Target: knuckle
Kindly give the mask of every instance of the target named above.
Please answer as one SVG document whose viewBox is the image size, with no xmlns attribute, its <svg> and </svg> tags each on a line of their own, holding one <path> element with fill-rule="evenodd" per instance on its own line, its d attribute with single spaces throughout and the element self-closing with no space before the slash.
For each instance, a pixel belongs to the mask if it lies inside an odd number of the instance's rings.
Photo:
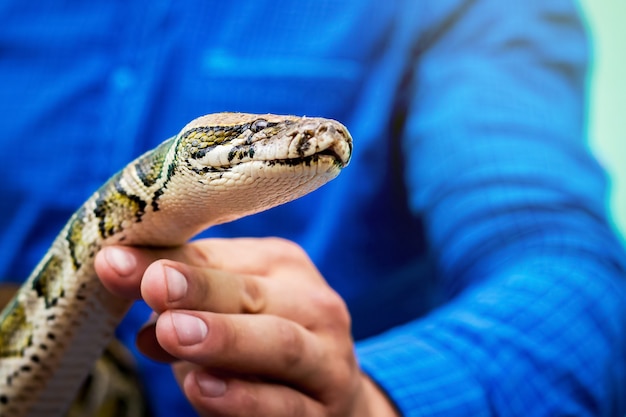
<svg viewBox="0 0 626 417">
<path fill-rule="evenodd" d="M 338 372 L 336 376 L 337 380 L 345 387 L 352 385 L 360 380 L 361 371 L 355 356 L 352 350 L 348 351 L 350 352 L 345 352 L 341 366 L 338 366 Z"/>
<path fill-rule="evenodd" d="M 262 290 L 259 283 L 254 279 L 250 277 L 243 279 L 243 291 L 241 295 L 241 308 L 243 313 L 248 314 L 253 314 L 258 313 L 264 310 L 266 306 L 266 301 Z"/>
<path fill-rule="evenodd" d="M 260 404 L 259 396 L 257 391 L 253 389 L 248 389 L 246 390 L 241 390 L 240 394 L 237 399 L 239 413 L 235 415 L 242 417 L 253 415 L 258 411 Z"/>
<path fill-rule="evenodd" d="M 298 395 L 288 395 L 284 396 L 284 400 L 283 404 L 284 408 L 284 415 L 291 416 L 303 416 L 307 415 L 307 408 L 303 397 Z"/>
<path fill-rule="evenodd" d="M 286 260 L 308 258 L 308 256 L 302 247 L 296 243 L 292 241 L 283 238 L 277 237 L 270 237 L 265 239 L 267 248 L 272 251 L 272 254 L 277 258 Z"/>
<path fill-rule="evenodd" d="M 190 265 L 201 267 L 209 267 L 217 269 L 221 269 L 221 263 L 218 257 L 213 255 L 206 241 L 195 241 L 197 242 L 192 242 L 184 246 L 184 261 Z"/>
<path fill-rule="evenodd" d="M 324 324 L 339 331 L 345 331 L 350 329 L 351 325 L 351 318 L 347 307 L 344 300 L 335 292 L 330 288 L 310 293 L 312 306 L 313 310 L 319 312 L 324 315 L 327 319 Z"/>
<path fill-rule="evenodd" d="M 284 366 L 287 368 L 295 367 L 302 361 L 305 345 L 302 334 L 293 325 L 286 321 L 282 321 L 277 324 L 278 341 L 280 348 L 280 359 Z"/>
<path fill-rule="evenodd" d="M 228 363 L 229 359 L 236 356 L 240 350 L 240 341 L 238 335 L 238 327 L 232 321 L 221 315 L 212 316 L 208 324 L 209 328 L 209 341 L 206 345 L 203 353 L 206 358 L 211 358 L 212 365 L 218 365 Z"/>
<path fill-rule="evenodd" d="M 352 396 L 354 392 L 358 389 L 358 385 L 360 380 L 360 371 L 355 359 L 343 361 L 338 361 L 333 367 L 326 370 L 326 385 L 340 388 L 332 391 L 321 387 L 322 392 L 323 402 L 327 404 L 334 404 L 336 405 L 345 404 L 345 398 Z M 332 412 L 331 415 L 337 415 Z"/>
</svg>

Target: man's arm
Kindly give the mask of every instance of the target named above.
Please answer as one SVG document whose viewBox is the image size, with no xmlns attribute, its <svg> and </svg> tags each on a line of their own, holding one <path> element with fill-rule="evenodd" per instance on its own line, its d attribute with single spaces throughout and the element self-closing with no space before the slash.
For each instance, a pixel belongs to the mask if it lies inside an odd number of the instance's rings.
<svg viewBox="0 0 626 417">
<path fill-rule="evenodd" d="M 430 316 L 360 344 L 357 348 L 363 368 L 388 391 L 405 416 L 502 415 L 623 415 L 626 411 L 626 292 L 624 280 L 624 256 L 605 216 L 605 178 L 584 144 L 587 41 L 574 4 L 568 1 L 501 2 L 496 0 L 474 1 L 431 1 L 422 19 L 427 25 L 418 45 L 416 70 L 410 82 L 411 96 L 405 133 L 406 173 L 412 210 L 426 219 L 427 231 L 449 302 Z"/>
</svg>

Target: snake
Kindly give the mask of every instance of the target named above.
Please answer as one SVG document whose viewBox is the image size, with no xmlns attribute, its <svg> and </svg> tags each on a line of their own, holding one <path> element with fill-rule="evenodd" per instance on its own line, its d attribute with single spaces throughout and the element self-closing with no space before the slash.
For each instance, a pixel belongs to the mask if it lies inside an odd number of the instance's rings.
<svg viewBox="0 0 626 417">
<path fill-rule="evenodd" d="M 108 245 L 127 245 L 147 247 L 176 247 L 184 244 L 209 227 L 266 210 L 304 196 L 336 177 L 349 162 L 352 154 L 352 138 L 346 127 L 338 121 L 326 118 L 226 112 L 201 116 L 186 124 L 179 133 L 137 158 L 111 177 L 74 212 L 30 275 L 0 315 L 0 417 L 54 417 L 64 415 L 89 371 L 114 336 L 115 330 L 133 302 L 113 295 L 105 289 L 95 273 L 94 260 L 99 250 Z"/>
</svg>

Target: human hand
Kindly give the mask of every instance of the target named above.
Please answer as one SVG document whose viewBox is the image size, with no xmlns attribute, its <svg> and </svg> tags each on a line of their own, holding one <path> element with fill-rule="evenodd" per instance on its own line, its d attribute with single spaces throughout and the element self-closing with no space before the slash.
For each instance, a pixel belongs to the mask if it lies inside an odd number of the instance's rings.
<svg viewBox="0 0 626 417">
<path fill-rule="evenodd" d="M 96 257 L 96 270 L 107 289 L 122 297 L 144 299 L 158 317 L 139 332 L 137 342 L 141 351 L 154 359 L 173 363 L 174 373 L 186 397 L 202 416 L 315 416 L 336 417 L 398 416 L 385 396 L 359 369 L 350 332 L 350 316 L 342 299 L 331 289 L 303 250 L 292 242 L 273 239 L 207 239 L 173 249 L 159 250 L 122 247 L 104 248 Z"/>
</svg>

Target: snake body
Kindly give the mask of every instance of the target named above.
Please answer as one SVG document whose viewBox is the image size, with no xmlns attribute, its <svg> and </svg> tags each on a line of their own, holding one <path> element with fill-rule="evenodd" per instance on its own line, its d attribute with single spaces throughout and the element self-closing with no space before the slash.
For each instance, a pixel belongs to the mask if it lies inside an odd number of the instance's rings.
<svg viewBox="0 0 626 417">
<path fill-rule="evenodd" d="M 206 228 L 270 208 L 297 198 L 317 188 L 336 176 L 350 159 L 352 144 L 349 132 L 338 122 L 321 118 L 233 113 L 220 113 L 200 117 L 187 124 L 178 134 L 130 163 L 95 192 L 71 217 L 38 265 L 0 316 L 0 417 L 59 416 L 66 412 L 82 381 L 113 336 L 114 330 L 130 305 L 129 301 L 116 298 L 106 291 L 94 273 L 93 261 L 96 253 L 106 245 L 116 244 L 164 247 L 181 245 Z"/>
</svg>

